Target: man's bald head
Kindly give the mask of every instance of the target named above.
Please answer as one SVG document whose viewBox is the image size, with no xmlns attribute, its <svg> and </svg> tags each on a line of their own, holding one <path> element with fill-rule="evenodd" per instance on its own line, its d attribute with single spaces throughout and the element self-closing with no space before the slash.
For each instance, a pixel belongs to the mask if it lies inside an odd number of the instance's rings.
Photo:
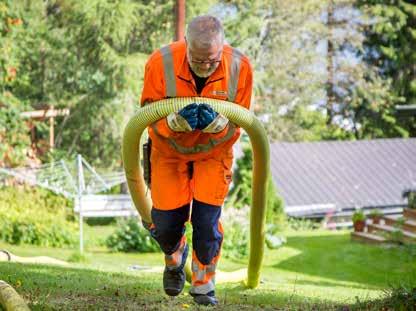
<svg viewBox="0 0 416 311">
<path fill-rule="evenodd" d="M 219 19 L 215 17 L 207 15 L 203 15 L 194 18 L 188 25 L 186 33 L 186 39 L 188 44 L 193 47 L 198 48 L 209 48 L 214 45 L 218 45 L 222 46 L 224 42 L 224 32 L 223 27 Z"/>
</svg>

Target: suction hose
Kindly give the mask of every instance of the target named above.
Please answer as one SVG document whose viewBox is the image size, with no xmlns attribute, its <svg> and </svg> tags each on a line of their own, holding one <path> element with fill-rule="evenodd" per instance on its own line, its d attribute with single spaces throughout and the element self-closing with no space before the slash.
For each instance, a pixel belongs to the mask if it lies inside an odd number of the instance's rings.
<svg viewBox="0 0 416 311">
<path fill-rule="evenodd" d="M 213 99 L 197 97 L 187 97 L 185 98 L 173 98 L 161 100 L 141 108 L 129 121 L 124 131 L 122 151 L 124 167 L 129 190 L 136 208 L 144 221 L 151 222 L 151 210 L 152 204 L 150 196 L 146 194 L 146 188 L 139 162 L 140 156 L 140 138 L 147 126 L 165 117 L 172 112 L 177 111 L 191 103 L 207 103 L 216 111 L 224 115 L 232 122 L 243 128 L 249 135 L 253 151 L 252 205 L 250 215 L 250 251 L 248 268 L 247 285 L 250 289 L 259 285 L 260 271 L 264 252 L 265 228 L 266 190 L 270 164 L 269 146 L 265 130 L 260 121 L 248 110 L 231 102 Z"/>
<path fill-rule="evenodd" d="M 25 302 L 13 288 L 9 284 L 5 282 L 0 280 L 0 306 L 4 306 L 2 307 L 7 311 L 30 311 L 30 310 Z"/>
</svg>

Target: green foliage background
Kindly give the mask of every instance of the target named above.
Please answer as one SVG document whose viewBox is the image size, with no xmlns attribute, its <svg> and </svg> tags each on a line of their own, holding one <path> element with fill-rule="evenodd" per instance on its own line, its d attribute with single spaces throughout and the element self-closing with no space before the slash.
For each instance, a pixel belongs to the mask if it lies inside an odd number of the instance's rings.
<svg viewBox="0 0 416 311">
<path fill-rule="evenodd" d="M 273 0 L 203 1 L 190 0 L 186 2 L 188 20 L 197 15 L 209 13 L 218 16 L 223 22 L 228 42 L 248 55 L 252 62 L 255 73 L 254 111 L 263 119 L 270 141 L 300 141 L 366 139 L 392 137 L 416 137 L 416 118 L 401 119 L 396 116 L 395 104 L 416 104 L 416 78 L 414 66 L 416 59 L 416 4 L 409 0 L 329 0 L 325 1 L 313 0 Z M 112 170 L 121 166 L 120 150 L 121 134 L 126 122 L 133 113 L 140 96 L 145 62 L 151 52 L 157 48 L 172 41 L 174 24 L 173 9 L 176 1 L 146 0 L 92 0 L 88 1 L 74 0 L 0 0 L 0 166 L 23 166 L 31 152 L 29 128 L 20 115 L 23 111 L 41 109 L 52 105 L 56 108 L 70 108 L 70 116 L 56 118 L 55 149 L 41 156 L 43 161 L 72 157 L 78 152 L 95 166 Z M 243 158 L 238 160 L 230 202 L 238 208 L 251 203 L 251 154 L 246 150 Z M 270 178 L 267 223 L 279 223 L 283 221 L 283 205 Z M 48 137 L 48 125 L 44 120 L 35 122 L 37 138 L 45 141 Z M 329 20 L 330 6 L 335 11 L 333 24 Z M 330 103 L 328 90 L 332 90 L 335 98 Z M 328 64 L 332 64 L 332 79 L 329 73 Z M 328 47 L 330 42 L 334 49 L 330 54 Z"/>
<path fill-rule="evenodd" d="M 159 252 L 160 248 L 156 241 L 151 237 L 149 233 L 141 224 L 136 217 L 131 217 L 129 218 L 124 218 L 118 221 L 118 226 L 115 232 L 108 237 L 106 241 L 106 245 L 109 249 L 114 251 L 131 252 L 140 252 L 144 253 L 151 252 Z"/>
<path fill-rule="evenodd" d="M 253 169 L 252 158 L 252 152 L 250 147 L 246 146 L 243 149 L 243 156 L 236 161 L 237 168 L 234 172 L 233 179 L 233 185 L 230 191 L 230 199 L 226 204 L 227 207 L 240 209 L 245 206 L 251 206 L 252 192 L 252 173 Z M 266 222 L 270 224 L 282 225 L 285 220 L 285 215 L 283 201 L 279 196 L 271 176 L 269 176 L 267 187 L 266 219 Z"/>
<path fill-rule="evenodd" d="M 7 159 L 7 166 L 24 165 L 29 146 L 29 132 L 19 116 L 20 111 L 41 109 L 52 105 L 56 108 L 70 108 L 70 115 L 64 118 L 56 118 L 56 147 L 52 154 L 43 155 L 44 161 L 54 158 L 71 157 L 78 152 L 96 166 L 112 168 L 121 166 L 120 145 L 122 131 L 127 120 L 132 114 L 139 100 L 144 70 L 144 64 L 149 54 L 155 49 L 171 41 L 173 32 L 172 12 L 174 1 L 126 1 L 94 0 L 88 1 L 68 0 L 44 1 L 0 0 L 0 7 L 0 99 L 0 110 L 9 118 L 2 117 L 0 125 L 0 140 L 8 142 L 0 150 L 0 160 Z M 210 1 L 199 4 L 195 1 L 186 1 L 190 12 L 197 14 L 208 7 Z M 44 122 L 37 122 L 36 127 L 38 139 L 48 139 L 48 125 Z M 10 124 L 19 124 L 18 128 L 9 127 L 6 135 L 5 128 Z"/>
<path fill-rule="evenodd" d="M 61 247 L 75 246 L 78 242 L 77 227 L 73 221 L 72 206 L 71 202 L 46 190 L 27 187 L 5 187 L 0 190 L 0 240 L 12 244 L 29 244 L 42 246 Z"/>
<path fill-rule="evenodd" d="M 414 65 L 416 61 L 416 5 L 414 1 L 408 0 L 396 0 L 392 1 L 378 0 L 370 0 L 362 1 L 357 1 L 358 5 L 362 11 L 376 19 L 375 23 L 368 23 L 364 29 L 365 33 L 364 49 L 363 58 L 367 63 L 377 67 L 376 73 L 380 79 L 389 81 L 388 88 L 386 92 L 390 98 L 388 105 L 380 113 L 383 118 L 377 118 L 365 125 L 371 131 L 376 122 L 397 123 L 392 127 L 385 126 L 387 133 L 383 132 L 376 133 L 378 136 L 385 135 L 416 136 L 416 117 L 396 121 L 392 111 L 392 104 L 416 104 L 416 77 Z M 397 128 L 399 124 L 401 129 Z"/>
<path fill-rule="evenodd" d="M 188 20 L 199 14 L 213 13 L 223 21 L 228 42 L 239 48 L 250 57 L 255 71 L 255 100 L 256 114 L 270 116 L 265 125 L 271 140 L 300 141 L 335 139 L 360 139 L 415 136 L 415 119 L 398 119 L 395 113 L 395 104 L 415 104 L 416 93 L 414 68 L 416 44 L 415 34 L 416 30 L 415 4 L 411 1 L 363 0 L 292 1 L 276 0 L 203 1 L 190 0 L 186 2 Z M 153 50 L 172 41 L 174 25 L 173 10 L 176 1 L 55 0 L 51 1 L 0 0 L 0 165 L 15 166 L 24 164 L 30 148 L 29 130 L 19 115 L 22 111 L 40 109 L 52 105 L 57 108 L 70 108 L 70 116 L 56 118 L 56 147 L 52 153 L 42 155 L 44 161 L 81 154 L 93 165 L 112 168 L 121 166 L 120 151 L 121 135 L 124 125 L 133 112 L 140 97 L 145 60 Z M 47 140 L 48 128 L 46 121 L 35 122 L 37 138 Z M 330 41 L 335 49 L 331 59 L 321 46 Z M 327 17 L 330 4 L 334 9 L 336 23 L 329 24 Z M 326 92 L 330 86 L 334 91 L 335 101 L 329 106 Z M 334 79 L 330 80 L 326 69 L 329 61 L 333 61 Z"/>
</svg>

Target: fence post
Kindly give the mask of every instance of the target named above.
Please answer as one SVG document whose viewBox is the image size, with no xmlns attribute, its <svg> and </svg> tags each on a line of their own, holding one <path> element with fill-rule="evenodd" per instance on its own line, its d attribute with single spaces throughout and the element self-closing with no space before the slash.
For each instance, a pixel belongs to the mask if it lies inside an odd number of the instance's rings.
<svg viewBox="0 0 416 311">
<path fill-rule="evenodd" d="M 77 161 L 78 183 L 78 190 L 79 222 L 79 239 L 80 253 L 82 254 L 84 250 L 83 239 L 83 221 L 82 200 L 82 195 L 85 188 L 84 177 L 83 172 L 82 157 L 79 153 L 77 156 Z"/>
</svg>

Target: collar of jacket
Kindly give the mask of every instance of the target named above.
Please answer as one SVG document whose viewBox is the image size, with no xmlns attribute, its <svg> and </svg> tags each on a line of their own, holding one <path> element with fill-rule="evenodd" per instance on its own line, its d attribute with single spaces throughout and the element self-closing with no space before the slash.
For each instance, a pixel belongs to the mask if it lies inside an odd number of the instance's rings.
<svg viewBox="0 0 416 311">
<path fill-rule="evenodd" d="M 186 55 L 186 43 L 185 45 L 185 53 L 182 54 L 183 59 L 181 62 L 181 66 L 179 72 L 177 76 L 181 79 L 191 83 L 195 84 L 188 61 Z M 225 71 L 224 60 L 225 56 L 223 51 L 221 59 L 221 62 L 217 68 L 211 76 L 210 75 L 207 81 L 206 84 L 223 79 L 224 79 L 225 75 Z"/>
</svg>

